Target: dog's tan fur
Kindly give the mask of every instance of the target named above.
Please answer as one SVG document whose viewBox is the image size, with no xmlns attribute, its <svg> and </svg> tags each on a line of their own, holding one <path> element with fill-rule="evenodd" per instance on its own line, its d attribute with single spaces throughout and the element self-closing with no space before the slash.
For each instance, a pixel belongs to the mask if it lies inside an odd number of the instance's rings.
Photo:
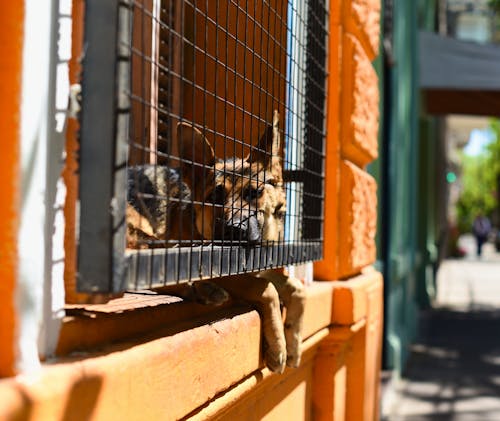
<svg viewBox="0 0 500 421">
<path fill-rule="evenodd" d="M 178 136 L 183 180 L 191 190 L 195 224 L 199 235 L 207 241 L 217 237 L 218 226 L 214 226 L 214 221 L 221 221 L 225 225 L 245 221 L 249 227 L 251 218 L 257 221 L 258 233 L 255 228 L 248 233 L 248 241 L 254 237 L 265 243 L 282 240 L 284 232 L 284 214 L 286 203 L 280 155 L 280 138 L 278 126 L 279 116 L 275 110 L 272 124 L 261 138 L 257 147 L 246 157 L 217 162 L 212 147 L 200 131 L 190 125 L 183 123 L 178 125 Z M 269 270 L 256 273 L 213 279 L 211 283 L 201 282 L 202 288 L 196 287 L 199 293 L 226 299 L 223 293 L 206 286 L 216 284 L 231 295 L 252 303 L 261 314 L 265 341 L 267 346 L 265 359 L 269 369 L 281 373 L 286 365 L 296 367 L 300 364 L 302 318 L 304 303 L 304 288 L 300 281 L 276 271 Z M 147 239 L 166 240 L 169 224 L 177 218 L 183 218 L 184 214 L 178 209 L 165 216 L 166 226 L 140 213 L 129 204 L 127 210 L 127 224 L 128 228 L 127 243 L 130 248 L 141 248 L 142 240 Z M 189 233 L 176 232 L 172 239 L 190 240 Z M 209 201 L 215 195 L 223 196 L 223 205 Z M 280 305 L 281 301 L 287 310 L 284 327 Z M 190 225 L 188 220 L 179 225 Z M 215 301 L 210 298 L 203 301 Z"/>
</svg>

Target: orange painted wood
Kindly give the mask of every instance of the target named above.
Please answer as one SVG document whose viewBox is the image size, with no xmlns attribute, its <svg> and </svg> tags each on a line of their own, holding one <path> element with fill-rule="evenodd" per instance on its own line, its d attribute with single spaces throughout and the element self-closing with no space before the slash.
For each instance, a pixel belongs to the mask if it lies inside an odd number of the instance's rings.
<svg viewBox="0 0 500 421">
<path fill-rule="evenodd" d="M 339 179 L 340 145 L 339 139 L 340 133 L 340 98 L 341 76 L 340 72 L 341 64 L 341 42 L 343 35 L 343 29 L 338 24 L 335 18 L 335 14 L 331 14 L 329 26 L 329 47 L 328 66 L 329 72 L 327 89 L 328 93 L 326 107 L 327 105 L 325 173 L 324 230 L 323 259 L 314 263 L 314 279 L 330 281 L 338 277 L 338 260 L 339 248 L 343 245 L 338 242 L 339 206 Z"/>
<path fill-rule="evenodd" d="M 0 133 L 2 133 L 2 143 L 0 157 L 0 196 L 2 203 L 0 207 L 0 294 L 2 301 L 0 308 L 0 377 L 8 376 L 15 373 L 15 329 L 16 325 L 15 302 L 15 290 L 17 275 L 17 234 L 19 221 L 20 201 L 19 193 L 20 189 L 20 137 L 23 34 L 24 2 L 20 0 L 3 3 L 0 15 L 0 75 L 1 79 L 0 88 Z"/>
<path fill-rule="evenodd" d="M 66 186 L 66 199 L 64 207 L 65 227 L 64 243 L 65 253 L 64 279 L 65 281 L 65 294 L 66 302 L 71 303 L 87 300 L 87 295 L 80 295 L 76 293 L 76 264 L 77 259 L 76 246 L 76 206 L 78 195 L 78 141 L 77 137 L 78 127 L 78 121 L 75 119 L 68 119 L 66 135 L 66 160 L 62 175 L 64 181 Z M 83 0 L 73 0 L 72 57 L 69 63 L 69 76 L 71 85 L 79 82 L 81 67 L 78 57 L 81 52 L 81 48 L 83 41 Z"/>
</svg>

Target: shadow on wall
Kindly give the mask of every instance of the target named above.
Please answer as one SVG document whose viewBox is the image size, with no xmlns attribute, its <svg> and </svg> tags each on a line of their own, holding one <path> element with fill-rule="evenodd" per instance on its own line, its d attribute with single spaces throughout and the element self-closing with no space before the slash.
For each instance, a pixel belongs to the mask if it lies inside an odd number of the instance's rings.
<svg viewBox="0 0 500 421">
<path fill-rule="evenodd" d="M 36 405 L 29 393 L 27 393 L 22 384 L 17 384 L 18 392 L 16 405 L 11 405 L 14 409 L 9 413 L 0 415 L 6 415 L 6 419 L 21 421 L 27 421 L 45 418 L 61 414 L 57 419 L 64 421 L 85 421 L 91 419 L 93 415 L 103 383 L 101 378 L 96 376 L 90 376 L 78 380 L 72 385 L 62 411 L 59 411 L 59 402 L 54 401 L 52 407 L 48 406 L 51 414 L 47 413 L 39 414 L 34 408 Z M 51 388 L 59 386 L 49 385 L 45 383 L 43 387 Z"/>
<path fill-rule="evenodd" d="M 95 376 L 91 376 L 77 381 L 73 384 L 70 392 L 68 401 L 66 403 L 62 420 L 65 421 L 85 421 L 91 419 L 95 408 L 102 385 L 102 378 Z"/>
</svg>

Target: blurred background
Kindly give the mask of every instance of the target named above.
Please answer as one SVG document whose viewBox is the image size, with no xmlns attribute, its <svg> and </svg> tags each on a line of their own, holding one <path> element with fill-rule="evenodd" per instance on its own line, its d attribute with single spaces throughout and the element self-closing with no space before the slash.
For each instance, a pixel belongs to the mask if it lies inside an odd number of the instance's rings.
<svg viewBox="0 0 500 421">
<path fill-rule="evenodd" d="M 500 122 L 500 1 L 476 0 L 451 0 L 406 2 L 386 0 L 384 4 L 382 59 L 378 64 L 382 87 L 383 129 L 381 135 L 381 158 L 371 169 L 379 181 L 380 197 L 379 264 L 386 280 L 383 391 L 382 410 L 384 419 L 469 419 L 500 420 L 500 318 Z"/>
</svg>

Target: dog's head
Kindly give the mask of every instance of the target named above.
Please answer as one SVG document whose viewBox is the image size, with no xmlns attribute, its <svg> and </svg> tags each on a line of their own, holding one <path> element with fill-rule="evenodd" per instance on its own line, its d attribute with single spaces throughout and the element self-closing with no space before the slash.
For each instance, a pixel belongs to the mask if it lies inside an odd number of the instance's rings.
<svg viewBox="0 0 500 421">
<path fill-rule="evenodd" d="M 252 245 L 265 241 L 277 241 L 283 238 L 284 228 L 284 217 L 286 205 L 280 154 L 279 115 L 275 110 L 272 125 L 267 127 L 257 146 L 253 148 L 246 158 L 233 158 L 222 161 L 216 159 L 212 146 L 199 130 L 192 126 L 184 123 L 178 125 L 178 138 L 183 178 L 191 188 L 195 215 L 195 222 L 198 232 L 206 239 L 242 242 Z"/>
</svg>

